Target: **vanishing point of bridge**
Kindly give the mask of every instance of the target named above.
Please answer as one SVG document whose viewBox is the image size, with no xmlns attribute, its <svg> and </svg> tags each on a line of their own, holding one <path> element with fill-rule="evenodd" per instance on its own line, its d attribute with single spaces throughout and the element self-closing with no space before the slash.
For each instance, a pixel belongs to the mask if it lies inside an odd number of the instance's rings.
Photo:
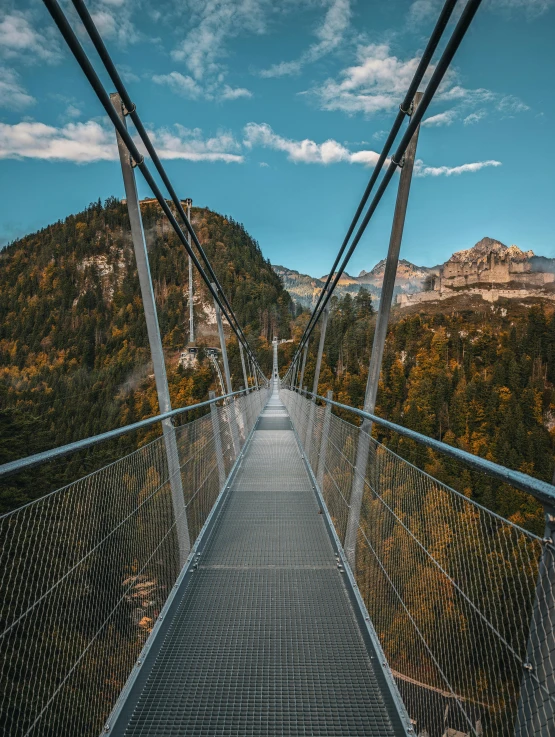
<svg viewBox="0 0 555 737">
<path fill-rule="evenodd" d="M 194 557 L 192 572 L 181 581 L 169 614 L 126 699 L 109 733 L 136 737 L 144 735 L 344 735 L 382 737 L 407 734 L 398 707 L 400 700 L 392 677 L 384 671 L 382 655 L 373 644 L 346 574 L 338 543 L 331 530 L 286 409 L 280 399 L 276 381 L 214 514 L 214 522 Z"/>
</svg>

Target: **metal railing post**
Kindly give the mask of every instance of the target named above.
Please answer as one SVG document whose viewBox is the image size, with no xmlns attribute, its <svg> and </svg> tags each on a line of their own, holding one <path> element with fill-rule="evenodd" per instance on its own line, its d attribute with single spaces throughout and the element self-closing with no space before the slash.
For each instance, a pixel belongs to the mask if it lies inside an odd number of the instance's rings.
<svg viewBox="0 0 555 737">
<path fill-rule="evenodd" d="M 251 372 L 253 376 L 255 384 L 256 390 L 258 390 L 259 389 L 258 378 L 256 367 L 252 358 L 251 359 Z"/>
<path fill-rule="evenodd" d="M 244 384 L 247 395 L 249 392 L 249 388 L 248 373 L 247 375 L 245 360 L 243 348 L 241 341 L 238 341 L 239 348 L 241 361 L 244 380 L 245 384 Z"/>
<path fill-rule="evenodd" d="M 132 161 L 128 150 L 120 135 L 116 133 L 119 154 L 122 170 L 132 237 L 150 348 L 160 411 L 164 413 L 171 411 L 171 404 L 162 344 L 150 271 L 146 244 Z M 174 514 L 178 540 L 180 563 L 185 563 L 190 551 L 190 540 L 175 430 L 170 418 L 162 421 L 163 434 L 165 443 Z M 125 114 L 120 96 L 116 93 L 110 95 L 111 102 L 125 126 Z"/>
<path fill-rule="evenodd" d="M 312 395 L 318 395 L 318 387 L 324 348 L 329 313 L 330 303 L 328 302 L 322 314 L 320 329 L 320 337 L 313 383 Z M 310 464 L 310 455 L 312 448 L 312 438 L 314 429 L 314 425 L 316 405 L 316 397 L 314 396 L 311 401 L 309 419 L 307 427 L 306 441 L 305 446 L 307 458 Z"/>
<path fill-rule="evenodd" d="M 413 169 L 419 132 L 419 125 L 415 131 L 408 146 L 402 163 L 398 162 L 401 167 L 401 172 L 382 288 L 367 382 L 364 406 L 364 411 L 374 413 L 383 355 L 393 294 Z M 360 429 L 345 540 L 345 554 L 351 567 L 355 572 L 356 554 L 356 543 L 363 497 L 372 425 L 370 421 L 364 420 Z M 416 93 L 412 108 L 413 113 L 420 101 L 423 93 Z"/>
<path fill-rule="evenodd" d="M 191 256 L 189 254 L 188 261 L 188 277 L 189 299 L 189 325 L 190 329 L 189 338 L 189 343 L 194 344 L 195 340 L 194 331 L 194 316 L 193 293 L 193 264 Z M 192 199 L 188 198 L 185 203 L 187 208 L 187 217 L 190 223 L 191 219 L 191 213 Z M 188 229 L 186 235 L 189 246 L 191 246 L 191 236 Z"/>
<path fill-rule="evenodd" d="M 232 386 L 228 359 L 226 343 L 220 306 L 215 298 L 214 301 L 215 310 L 224 370 L 224 374 L 227 392 L 232 394 Z M 232 399 L 228 405 L 230 412 L 229 418 L 234 455 L 236 458 L 240 448 L 238 434 L 235 403 Z M 216 293 L 218 290 L 217 285 L 212 282 L 212 287 Z"/>
<path fill-rule="evenodd" d="M 302 436 L 300 432 L 303 442 L 303 448 L 306 456 L 306 439 L 308 423 L 308 416 L 306 419 L 306 424 L 302 430 Z M 301 395 L 308 401 L 308 388 L 306 384 L 301 391 Z M 300 404 L 301 410 L 301 416 L 304 422 L 305 421 L 304 408 L 301 402 Z"/>
<path fill-rule="evenodd" d="M 298 386 L 302 391 L 304 376 L 305 368 L 306 364 L 308 348 L 308 343 L 307 341 L 304 348 L 302 361 L 301 366 L 301 372 Z"/>
<path fill-rule="evenodd" d="M 218 469 L 219 485 L 221 491 L 225 483 L 226 477 L 221 438 L 220 424 L 218 411 L 215 403 L 210 404 L 210 411 L 215 445 L 215 449 Z M 214 391 L 209 391 L 209 399 L 213 399 L 217 396 Z"/>
<path fill-rule="evenodd" d="M 553 734 L 553 726 L 555 722 L 555 506 L 544 506 L 546 523 L 533 610 L 521 685 L 521 690 L 514 737 L 548 737 Z"/>
<path fill-rule="evenodd" d="M 325 409 L 319 456 L 317 474 L 317 483 L 323 494 L 323 486 L 325 471 L 326 456 L 331 418 L 331 404 L 327 403 Z M 327 400 L 333 400 L 333 391 L 329 390 L 327 393 Z"/>
</svg>

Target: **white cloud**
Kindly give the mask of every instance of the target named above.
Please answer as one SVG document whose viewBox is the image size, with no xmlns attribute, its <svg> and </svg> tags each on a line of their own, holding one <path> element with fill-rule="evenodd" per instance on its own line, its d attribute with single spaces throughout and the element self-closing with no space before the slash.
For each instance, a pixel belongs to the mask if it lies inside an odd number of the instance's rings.
<svg viewBox="0 0 555 737">
<path fill-rule="evenodd" d="M 555 5 L 555 0 L 492 0 L 491 7 L 509 10 L 524 10 L 528 17 L 533 18 L 542 15 Z"/>
<path fill-rule="evenodd" d="M 420 24 L 432 18 L 437 17 L 439 13 L 438 4 L 435 0 L 416 0 L 410 5 L 408 16 L 408 22 L 411 24 Z"/>
<path fill-rule="evenodd" d="M 197 99 L 203 96 L 203 92 L 202 88 L 191 76 L 182 74 L 176 71 L 173 71 L 165 75 L 154 75 L 152 79 L 156 84 L 169 86 L 175 92 L 191 99 Z"/>
<path fill-rule="evenodd" d="M 332 138 L 318 144 L 311 139 L 293 140 L 276 134 L 268 124 L 249 123 L 244 129 L 242 142 L 238 140 L 230 133 L 222 130 L 212 137 L 205 137 L 199 128 L 189 129 L 177 124 L 171 127 L 149 131 L 149 135 L 161 159 L 200 162 L 244 163 L 244 150 L 250 151 L 257 146 L 284 152 L 290 161 L 297 163 L 327 165 L 339 163 L 358 164 L 374 167 L 380 155 L 372 150 L 353 151 Z M 65 161 L 83 164 L 101 161 L 113 161 L 118 159 L 115 134 L 111 126 L 95 120 L 84 122 L 73 122 L 57 127 L 38 122 L 26 121 L 11 125 L 0 122 L 0 159 L 22 159 L 29 158 L 47 161 Z M 430 167 L 418 159 L 415 163 L 415 175 L 421 177 L 451 176 L 469 172 L 475 172 L 485 167 L 500 166 L 501 162 L 493 160 L 471 163 L 453 167 Z M 269 165 L 263 161 L 258 165 L 264 167 Z M 143 146 L 136 140 L 141 151 Z"/>
<path fill-rule="evenodd" d="M 0 123 L 0 158 L 30 158 L 54 161 L 72 161 L 76 163 L 84 163 L 115 159 L 117 155 L 114 134 L 110 135 L 107 130 L 94 120 L 84 123 L 70 123 L 62 127 L 49 126 L 39 122 L 22 122 L 12 125 Z"/>
<path fill-rule="evenodd" d="M 136 28 L 131 18 L 132 12 L 134 5 L 126 0 L 98 0 L 95 9 L 90 13 L 99 32 L 104 38 L 117 41 L 118 45 L 122 47 L 136 43 L 143 38 L 142 34 Z"/>
<path fill-rule="evenodd" d="M 249 98 L 253 96 L 252 92 L 245 88 L 233 88 L 227 84 L 221 84 L 217 82 L 204 85 L 200 84 L 189 75 L 184 75 L 177 71 L 173 71 L 165 75 L 153 75 L 152 79 L 156 84 L 169 86 L 176 93 L 190 99 L 222 100 L 234 100 L 242 98 Z"/>
<path fill-rule="evenodd" d="M 161 158 L 166 159 L 183 159 L 191 161 L 221 161 L 227 163 L 242 163 L 245 157 L 240 153 L 241 147 L 231 134 L 225 132 L 208 139 L 203 139 L 201 129 L 188 129 L 176 123 L 173 127 L 173 131 L 168 129 L 162 129 L 149 134 Z"/>
<path fill-rule="evenodd" d="M 276 134 L 268 124 L 249 123 L 244 130 L 244 144 L 246 148 L 259 146 L 285 152 L 289 160 L 296 163 L 319 164 L 326 165 L 343 162 L 354 163 L 361 163 L 368 166 L 374 166 L 380 155 L 373 151 L 366 151 L 352 152 L 337 141 L 330 139 L 320 144 L 309 139 L 299 140 L 289 139 Z"/>
<path fill-rule="evenodd" d="M 422 121 L 422 126 L 431 126 L 435 127 L 442 126 L 448 126 L 452 124 L 457 117 L 457 112 L 453 109 L 435 115 L 428 118 Z"/>
<path fill-rule="evenodd" d="M 523 11 L 530 20 L 543 14 L 551 7 L 555 4 L 555 0 L 490 0 L 484 4 L 485 8 L 495 12 L 519 11 Z M 414 0 L 409 9 L 408 18 L 409 25 L 419 25 L 426 22 L 436 20 L 439 15 L 443 0 Z M 455 18 L 459 15 L 462 9 L 462 2 L 460 2 L 455 10 Z"/>
<path fill-rule="evenodd" d="M 118 71 L 120 75 L 124 82 L 130 83 L 135 82 L 140 82 L 140 77 L 136 74 L 134 72 L 130 66 L 125 64 L 118 64 Z"/>
<path fill-rule="evenodd" d="M 300 73 L 302 66 L 301 60 L 292 60 L 294 61 L 282 62 L 273 65 L 267 69 L 260 70 L 259 75 L 264 78 L 271 78 L 296 75 Z"/>
<path fill-rule="evenodd" d="M 465 164 L 454 167 L 443 166 L 437 167 L 433 167 L 425 165 L 422 160 L 416 160 L 414 167 L 414 174 L 418 177 L 424 177 L 431 176 L 433 177 L 458 175 L 469 172 L 476 172 L 486 167 L 497 167 L 502 165 L 500 161 L 490 160 Z"/>
<path fill-rule="evenodd" d="M 0 123 L 0 159 L 17 159 L 30 158 L 51 161 L 68 161 L 81 164 L 102 161 L 116 160 L 118 156 L 114 130 L 95 121 L 72 123 L 59 127 L 51 126 L 38 122 L 22 122 L 12 125 Z M 172 129 L 161 129 L 150 133 L 159 155 L 163 159 L 182 159 L 192 161 L 220 161 L 228 163 L 234 162 L 239 163 L 243 161 L 243 157 L 239 152 L 240 146 L 230 134 L 221 133 L 211 138 L 203 139 L 201 129 L 190 130 L 177 125 Z"/>
<path fill-rule="evenodd" d="M 333 111 L 340 110 L 350 115 L 361 113 L 367 115 L 396 110 L 404 96 L 419 62 L 419 57 L 401 59 L 391 53 L 390 46 L 384 43 L 360 46 L 357 51 L 357 64 L 343 70 L 338 79 L 327 79 L 322 85 L 302 94 L 310 94 L 318 100 L 321 109 Z M 433 114 L 424 121 L 422 125 L 433 126 L 450 125 L 458 119 L 468 118 L 472 113 L 477 114 L 468 122 L 476 122 L 486 115 L 486 106 L 489 111 L 495 111 L 502 116 L 511 116 L 531 109 L 523 101 L 513 95 L 507 95 L 482 88 L 470 89 L 456 83 L 457 71 L 449 71 L 441 84 L 435 99 L 436 103 L 451 104 L 451 109 Z M 431 65 L 423 82 L 423 87 L 435 68 Z"/>
<path fill-rule="evenodd" d="M 260 34 L 266 31 L 266 9 L 271 7 L 270 0 L 238 0 L 234 3 L 227 0 L 209 0 L 202 4 L 192 0 L 186 7 L 188 25 L 190 29 L 187 35 L 172 51 L 171 56 L 175 61 L 184 61 L 192 76 L 197 80 L 216 75 L 222 71 L 220 59 L 226 55 L 225 44 L 228 39 L 236 37 L 245 32 Z"/>
<path fill-rule="evenodd" d="M 65 117 L 73 119 L 80 117 L 82 113 L 81 109 L 77 105 L 70 103 L 67 107 L 65 111 Z"/>
<path fill-rule="evenodd" d="M 474 124 L 478 122 L 486 116 L 486 111 L 478 111 L 473 113 L 472 113 L 465 117 L 463 121 L 464 125 L 469 125 Z"/>
<path fill-rule="evenodd" d="M 398 105 L 410 83 L 419 62 L 417 57 L 406 60 L 401 60 L 390 53 L 390 47 L 386 44 L 372 44 L 357 48 L 357 64 L 342 71 L 340 80 L 327 79 L 322 86 L 309 91 L 319 98 L 321 108 L 327 110 L 340 110 L 350 114 L 361 112 L 369 115 L 377 112 L 393 110 Z M 430 67 L 429 74 L 434 70 Z"/>
<path fill-rule="evenodd" d="M 224 100 L 232 100 L 242 98 L 250 98 L 254 95 L 251 91 L 245 88 L 233 88 L 226 84 L 221 91 L 220 98 Z"/>
<path fill-rule="evenodd" d="M 35 98 L 28 94 L 24 87 L 20 83 L 18 74 L 12 69 L 0 66 L 0 106 L 12 110 L 21 110 L 30 106 L 36 103 Z"/>
<path fill-rule="evenodd" d="M 345 32 L 348 28 L 351 16 L 350 0 L 329 0 L 329 7 L 322 23 L 316 30 L 315 34 L 318 40 L 309 47 L 305 53 L 297 60 L 275 64 L 269 68 L 260 72 L 261 77 L 278 77 L 298 74 L 305 64 L 314 62 L 333 51 L 342 43 Z"/>
<path fill-rule="evenodd" d="M 502 93 L 498 93 L 484 88 L 470 89 L 464 87 L 460 85 L 455 85 L 448 89 L 444 89 L 438 97 L 438 99 L 458 102 L 463 105 L 470 106 L 484 105 L 488 104 L 499 112 L 506 114 L 512 114 L 524 112 L 530 109 L 524 102 L 514 95 L 506 95 Z"/>
<path fill-rule="evenodd" d="M 49 63 L 56 63 L 61 57 L 60 48 L 57 37 L 53 34 L 55 29 L 49 27 L 45 34 L 41 33 L 32 25 L 32 13 L 14 10 L 0 16 L 0 54 L 7 58 L 17 58 L 27 63 L 31 63 L 39 60 Z"/>
</svg>

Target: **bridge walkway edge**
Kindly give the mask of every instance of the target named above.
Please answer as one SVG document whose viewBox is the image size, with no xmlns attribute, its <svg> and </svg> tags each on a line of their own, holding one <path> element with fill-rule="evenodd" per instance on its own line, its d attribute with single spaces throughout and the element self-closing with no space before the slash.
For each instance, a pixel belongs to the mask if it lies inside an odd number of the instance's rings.
<svg viewBox="0 0 555 737">
<path fill-rule="evenodd" d="M 159 626 L 104 734 L 132 737 L 217 735 L 264 737 L 301 735 L 387 737 L 407 734 L 409 722 L 361 600 L 348 569 L 342 569 L 342 555 L 328 515 L 275 384 L 273 393 L 257 422 L 187 566 Z"/>
</svg>

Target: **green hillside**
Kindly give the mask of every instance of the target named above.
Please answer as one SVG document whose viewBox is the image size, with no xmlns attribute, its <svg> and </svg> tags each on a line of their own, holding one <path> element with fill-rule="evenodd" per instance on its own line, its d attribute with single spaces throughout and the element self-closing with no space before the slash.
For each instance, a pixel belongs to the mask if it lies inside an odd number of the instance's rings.
<svg viewBox="0 0 555 737">
<path fill-rule="evenodd" d="M 380 416 L 488 459 L 551 482 L 555 458 L 555 316 L 550 302 L 502 300 L 494 307 L 464 296 L 444 302 L 441 306 L 420 306 L 410 312 L 394 309 L 386 343 L 376 413 Z M 331 389 L 337 401 L 362 408 L 375 323 L 369 294 L 362 289 L 353 299 L 350 295 L 332 301 L 319 386 L 321 396 Z M 471 473 L 453 461 L 374 426 L 374 434 L 403 456 L 436 477 L 518 524 L 543 534 L 543 514 L 538 505 L 525 494 L 478 474 Z M 304 382 L 311 390 L 319 335 L 318 330 L 311 340 Z M 282 364 L 286 366 L 294 345 L 284 344 Z M 306 314 L 297 319 L 295 333 L 299 335 L 308 318 Z M 345 420 L 359 424 L 355 416 L 345 413 Z"/>
<path fill-rule="evenodd" d="M 92 203 L 86 210 L 14 242 L 0 253 L 0 463 L 79 439 L 158 413 L 158 404 L 149 359 L 149 349 L 126 207 L 113 197 L 104 203 Z M 266 374 L 271 370 L 270 342 L 274 334 L 288 335 L 292 301 L 255 241 L 239 223 L 206 209 L 193 208 L 192 217 L 196 232 Z M 142 203 L 142 212 L 174 408 L 206 399 L 209 389 L 218 389 L 209 363 L 203 360 L 195 371 L 178 368 L 178 357 L 188 340 L 188 260 L 186 252 L 156 203 Z M 44 492 L 61 479 L 72 477 L 149 437 L 148 433 L 138 438 L 124 438 L 121 442 L 76 459 L 49 474 L 47 466 L 36 482 L 32 473 L 23 478 L 13 478 L 3 488 L 4 510 Z M 195 273 L 195 312 L 198 345 L 218 345 L 212 298 Z M 243 384 L 236 342 L 228 330 L 230 361 L 235 388 Z"/>
</svg>

